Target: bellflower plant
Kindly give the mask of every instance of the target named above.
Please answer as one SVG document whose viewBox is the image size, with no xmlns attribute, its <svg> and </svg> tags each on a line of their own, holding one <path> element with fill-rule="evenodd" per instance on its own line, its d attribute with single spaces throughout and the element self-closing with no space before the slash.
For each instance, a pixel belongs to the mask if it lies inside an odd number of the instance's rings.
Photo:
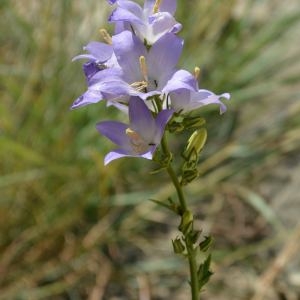
<svg viewBox="0 0 300 300">
<path fill-rule="evenodd" d="M 207 133 L 204 127 L 205 121 L 201 116 L 196 114 L 200 107 L 213 104 L 218 106 L 222 115 L 226 110 L 226 106 L 220 99 L 230 100 L 230 93 L 215 94 L 211 91 L 199 87 L 198 80 L 200 69 L 196 67 L 193 74 L 177 67 L 183 46 L 183 41 L 177 34 L 182 26 L 175 20 L 176 0 L 146 0 L 143 7 L 132 1 L 126 0 L 108 0 L 109 4 L 115 6 L 108 21 L 115 24 L 115 34 L 111 37 L 104 28 L 100 31 L 104 42 L 91 41 L 84 48 L 86 53 L 75 56 L 73 60 L 84 59 L 83 70 L 86 78 L 87 90 L 77 99 L 73 103 L 71 107 L 73 109 L 103 101 L 123 111 L 126 122 L 107 120 L 99 122 L 96 127 L 99 132 L 118 146 L 105 156 L 104 163 L 106 165 L 117 159 L 128 157 L 140 158 L 152 160 L 160 166 L 158 171 L 166 171 L 177 193 L 177 201 L 169 198 L 169 202 L 153 200 L 157 204 L 167 208 L 180 217 L 178 229 L 181 234 L 172 241 L 174 252 L 186 258 L 189 262 L 191 295 L 192 300 L 200 300 L 200 292 L 211 276 L 210 265 L 211 257 L 209 253 L 211 237 L 201 237 L 201 230 L 194 227 L 194 214 L 189 210 L 183 187 L 198 178 L 197 164 L 202 150 L 206 141 Z M 179 134 L 185 131 L 190 135 L 179 156 L 170 149 L 167 138 L 170 134 Z M 180 171 L 176 172 L 173 166 L 176 159 L 182 159 Z M 200 251 L 206 258 L 199 262 Z"/>
</svg>

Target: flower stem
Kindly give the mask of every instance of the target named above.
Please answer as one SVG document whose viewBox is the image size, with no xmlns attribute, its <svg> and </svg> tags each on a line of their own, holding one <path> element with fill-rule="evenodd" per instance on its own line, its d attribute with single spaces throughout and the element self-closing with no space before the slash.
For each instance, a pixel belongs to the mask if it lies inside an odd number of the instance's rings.
<svg viewBox="0 0 300 300">
<path fill-rule="evenodd" d="M 187 251 L 187 257 L 189 262 L 190 276 L 190 281 L 192 297 L 192 300 L 200 300 L 199 289 L 199 285 L 198 280 L 197 269 L 196 252 L 194 248 L 192 243 L 191 243 L 187 233 L 182 232 L 184 236 L 183 240 L 185 243 Z M 170 161 L 166 169 L 168 174 L 171 179 L 174 186 L 176 190 L 178 198 L 180 205 L 180 211 L 179 213 L 182 218 L 184 213 L 188 211 L 187 202 L 186 202 L 182 187 L 174 170 Z M 167 158 L 171 158 L 172 155 L 168 147 L 166 138 L 166 134 L 164 134 L 161 144 L 162 145 L 162 149 Z"/>
</svg>

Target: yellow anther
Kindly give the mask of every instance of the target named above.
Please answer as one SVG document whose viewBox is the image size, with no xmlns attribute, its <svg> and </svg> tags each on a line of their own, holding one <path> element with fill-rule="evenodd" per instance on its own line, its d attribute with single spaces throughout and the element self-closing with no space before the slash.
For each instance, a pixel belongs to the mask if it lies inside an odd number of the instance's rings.
<svg viewBox="0 0 300 300">
<path fill-rule="evenodd" d="M 112 38 L 109 33 L 108 33 L 106 29 L 100 29 L 99 32 L 100 30 L 100 34 L 101 34 L 103 39 L 106 43 L 111 45 L 112 43 Z"/>
<path fill-rule="evenodd" d="M 137 141 L 139 141 L 141 139 L 138 133 L 130 128 L 127 128 L 126 131 L 126 135 L 130 138 L 132 142 Z"/>
<path fill-rule="evenodd" d="M 198 80 L 200 76 L 200 68 L 199 67 L 195 67 L 194 70 L 194 76 L 196 80 Z"/>
<path fill-rule="evenodd" d="M 132 146 L 133 151 L 137 153 L 138 154 L 140 154 L 144 152 L 148 149 L 149 146 L 139 134 L 135 131 L 130 128 L 127 128 L 125 132 L 128 137 L 129 137 L 131 146 Z"/>
<path fill-rule="evenodd" d="M 140 66 L 141 72 L 145 81 L 148 81 L 148 77 L 147 70 L 146 60 L 144 56 L 140 56 L 139 59 Z"/>
<path fill-rule="evenodd" d="M 140 91 L 144 91 L 148 86 L 148 85 L 146 81 L 142 81 L 138 82 L 135 82 L 129 85 L 132 86 L 135 90 Z"/>
<path fill-rule="evenodd" d="M 156 0 L 154 5 L 153 7 L 153 11 L 154 15 L 156 13 L 158 13 L 161 2 L 161 0 Z"/>
</svg>

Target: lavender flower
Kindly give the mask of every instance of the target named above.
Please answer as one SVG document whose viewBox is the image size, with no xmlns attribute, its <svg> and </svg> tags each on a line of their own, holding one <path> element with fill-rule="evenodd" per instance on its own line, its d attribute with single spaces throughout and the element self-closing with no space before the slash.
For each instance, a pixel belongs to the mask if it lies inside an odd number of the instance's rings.
<svg viewBox="0 0 300 300">
<path fill-rule="evenodd" d="M 198 88 L 198 84 L 197 79 L 193 75 L 188 72 L 183 70 L 179 70 L 172 77 L 164 88 L 163 93 L 167 94 L 171 102 L 170 107 L 178 112 L 186 113 L 206 105 L 213 104 L 219 105 L 221 114 L 226 111 L 226 107 L 224 103 L 219 99 L 224 98 L 228 100 L 230 99 L 230 93 L 225 93 L 217 95 L 212 92 L 208 90 Z"/>
<path fill-rule="evenodd" d="M 94 41 L 82 48 L 89 53 L 76 55 L 72 60 L 73 61 L 80 59 L 88 59 L 88 62 L 84 63 L 83 68 L 88 84 L 91 78 L 98 72 L 104 69 L 112 67 L 118 67 L 116 59 L 114 55 L 112 45 Z"/>
<path fill-rule="evenodd" d="M 163 1 L 146 0 L 143 8 L 133 1 L 123 0 L 109 0 L 109 3 L 118 5 L 109 18 L 110 22 L 116 23 L 116 34 L 125 30 L 133 30 L 134 34 L 138 36 L 142 41 L 146 40 L 148 45 L 152 44 L 165 34 L 169 32 L 176 33 L 183 27 L 174 19 L 173 15 L 176 9 L 176 0 L 161 0 Z"/>
<path fill-rule="evenodd" d="M 73 103 L 72 108 L 75 108 L 97 102 L 104 99 L 108 100 L 110 104 L 119 103 L 128 103 L 130 96 L 138 96 L 145 99 L 154 95 L 159 95 L 169 80 L 176 71 L 176 65 L 181 53 L 183 45 L 183 40 L 171 33 L 167 33 L 154 43 L 149 50 L 138 38 L 129 31 L 125 31 L 112 37 L 113 56 L 117 59 L 112 67 L 93 74 L 88 81 L 89 85 L 88 90 Z"/>
<path fill-rule="evenodd" d="M 116 159 L 123 157 L 141 157 L 151 160 L 156 149 L 160 143 L 164 132 L 165 127 L 173 113 L 173 110 L 163 110 L 154 118 L 143 100 L 137 97 L 132 97 L 129 102 L 129 124 L 125 124 L 121 122 L 113 121 L 105 121 L 98 123 L 96 127 L 99 132 L 108 138 L 117 145 L 119 146 L 119 148 L 107 154 L 104 160 L 105 165 Z"/>
</svg>

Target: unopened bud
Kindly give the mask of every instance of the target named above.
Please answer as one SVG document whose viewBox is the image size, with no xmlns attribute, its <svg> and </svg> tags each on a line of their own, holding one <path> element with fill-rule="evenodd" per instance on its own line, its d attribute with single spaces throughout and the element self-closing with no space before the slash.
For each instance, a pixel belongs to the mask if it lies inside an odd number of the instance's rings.
<svg viewBox="0 0 300 300">
<path fill-rule="evenodd" d="M 191 231 L 193 228 L 193 215 L 189 210 L 185 211 L 182 217 L 181 222 L 178 228 L 184 235 Z"/>
<path fill-rule="evenodd" d="M 185 118 L 183 122 L 185 128 L 200 128 L 202 126 L 206 123 L 205 119 L 201 117 L 187 117 L 189 118 Z"/>
<path fill-rule="evenodd" d="M 206 129 L 202 128 L 201 129 L 194 131 L 192 135 L 191 135 L 189 139 L 186 147 L 183 153 L 184 158 L 188 161 L 194 162 L 197 161 L 200 153 L 203 148 L 207 138 L 207 133 Z"/>
<path fill-rule="evenodd" d="M 185 248 L 185 247 L 181 240 L 179 240 L 181 239 L 177 237 L 175 240 L 172 240 L 172 243 L 174 251 L 177 254 L 182 254 L 184 252 Z"/>
</svg>

